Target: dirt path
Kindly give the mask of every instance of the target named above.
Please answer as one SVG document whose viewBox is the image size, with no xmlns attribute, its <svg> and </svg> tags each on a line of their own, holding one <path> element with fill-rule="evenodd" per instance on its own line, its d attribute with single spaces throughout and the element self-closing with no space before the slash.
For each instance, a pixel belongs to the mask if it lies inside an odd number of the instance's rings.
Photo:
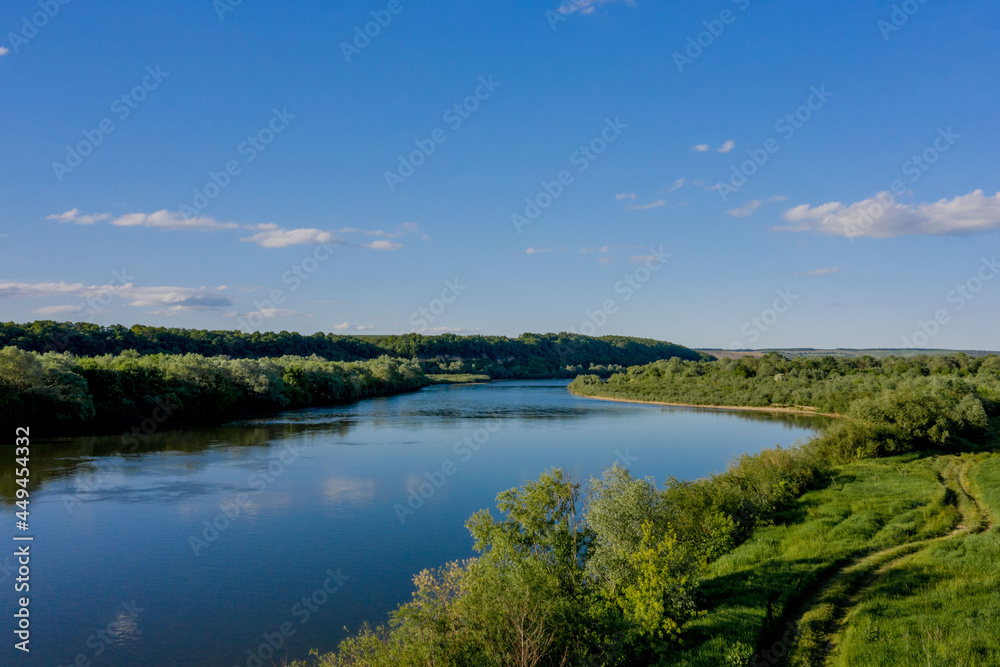
<svg viewBox="0 0 1000 667">
<path fill-rule="evenodd" d="M 782 620 L 781 630 L 789 623 L 799 626 L 799 657 L 809 656 L 809 664 L 831 664 L 844 633 L 852 610 L 863 601 L 869 591 L 882 575 L 905 562 L 930 546 L 971 534 L 982 532 L 992 527 L 990 516 L 968 489 L 968 472 L 978 461 L 976 457 L 955 457 L 939 476 L 940 483 L 947 489 L 946 494 L 962 515 L 959 522 L 947 535 L 912 542 L 874 552 L 835 571 L 826 581 L 820 590 L 801 604 L 789 609 Z M 760 646 L 770 646 L 777 638 L 767 635 L 761 638 Z"/>
</svg>

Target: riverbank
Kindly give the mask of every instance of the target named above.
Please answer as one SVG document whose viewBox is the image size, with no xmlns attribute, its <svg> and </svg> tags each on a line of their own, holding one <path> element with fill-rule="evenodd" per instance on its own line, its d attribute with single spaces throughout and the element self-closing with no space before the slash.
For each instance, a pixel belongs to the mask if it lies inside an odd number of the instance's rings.
<svg viewBox="0 0 1000 667">
<path fill-rule="evenodd" d="M 772 526 L 758 528 L 747 541 L 712 564 L 701 588 L 708 602 L 704 615 L 688 625 L 685 644 L 670 653 L 665 663 L 685 667 L 726 664 L 825 665 L 1000 664 L 1000 617 L 989 612 L 1000 580 L 997 518 L 1000 513 L 1000 455 L 987 453 L 938 454 L 923 452 L 859 462 L 833 468 L 829 486 L 803 494 Z"/>
<path fill-rule="evenodd" d="M 641 400 L 635 399 L 626 399 L 587 395 L 578 392 L 570 388 L 569 392 L 575 396 L 583 398 L 613 402 L 653 405 L 671 407 L 690 408 L 725 411 L 760 412 L 768 413 L 789 414 L 836 418 L 845 418 L 844 414 L 820 412 L 817 408 L 805 406 L 796 406 L 792 407 L 784 406 L 759 407 L 749 406 L 714 405 Z"/>
</svg>

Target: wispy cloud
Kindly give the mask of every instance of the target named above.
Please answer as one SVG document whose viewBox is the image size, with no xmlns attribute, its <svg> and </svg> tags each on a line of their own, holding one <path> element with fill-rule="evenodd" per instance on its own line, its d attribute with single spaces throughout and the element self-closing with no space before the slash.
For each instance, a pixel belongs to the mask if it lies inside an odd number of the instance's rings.
<svg viewBox="0 0 1000 667">
<path fill-rule="evenodd" d="M 0 57 L 9 53 L 9 49 L 5 47 L 0 47 Z"/>
<path fill-rule="evenodd" d="M 585 247 L 580 249 L 580 254 L 590 254 L 595 252 L 603 254 L 610 252 L 612 246 L 604 245 L 606 246 L 594 247 Z"/>
<path fill-rule="evenodd" d="M 779 195 L 766 200 L 753 200 L 738 208 L 728 210 L 729 215 L 736 217 L 747 217 L 751 215 L 764 204 L 785 201 L 789 198 L 783 195 Z"/>
<path fill-rule="evenodd" d="M 628 206 L 626 210 L 648 210 L 661 207 L 667 203 L 662 199 L 655 202 L 649 204 Z"/>
<path fill-rule="evenodd" d="M 58 306 L 50 306 L 36 309 L 32 311 L 33 314 L 44 315 L 48 316 L 53 315 L 62 315 L 77 314 L 83 312 L 84 309 L 79 306 L 67 305 L 62 305 Z"/>
<path fill-rule="evenodd" d="M 48 216 L 44 219 L 57 221 L 63 223 L 82 225 L 91 225 L 96 222 L 106 220 L 112 217 L 108 214 L 101 214 L 81 215 L 80 211 L 77 207 L 61 214 Z"/>
<path fill-rule="evenodd" d="M 627 199 L 636 200 L 636 193 L 632 193 L 620 193 L 615 196 L 616 200 L 622 200 Z"/>
<path fill-rule="evenodd" d="M 697 152 L 706 152 L 709 150 L 710 146 L 707 144 L 700 144 L 693 146 L 692 149 Z"/>
<path fill-rule="evenodd" d="M 332 233 L 312 228 L 306 229 L 285 229 L 273 224 L 262 224 L 255 228 L 260 230 L 257 234 L 239 239 L 244 242 L 254 243 L 264 248 L 284 248 L 296 245 L 307 244 L 343 244 L 342 240 L 334 237 Z"/>
<path fill-rule="evenodd" d="M 79 209 L 75 208 L 60 214 L 48 216 L 44 219 L 65 223 L 81 225 L 90 225 L 102 221 L 110 221 L 111 225 L 122 227 L 146 227 L 169 231 L 186 230 L 209 231 L 237 229 L 241 226 L 231 222 L 220 222 L 212 218 L 203 216 L 187 218 L 179 212 L 172 212 L 163 210 L 148 214 L 144 213 L 137 213 L 127 214 L 116 218 L 107 213 L 91 214 L 81 214 Z"/>
<path fill-rule="evenodd" d="M 807 204 L 790 209 L 783 216 L 789 225 L 775 227 L 777 231 L 811 232 L 828 235 L 849 237 L 862 236 L 874 238 L 891 238 L 906 235 L 964 235 L 1000 229 L 1000 192 L 995 196 L 985 196 L 982 190 L 976 190 L 968 194 L 931 203 L 911 204 L 906 205 L 895 202 L 890 192 L 883 192 L 874 197 L 849 205 L 833 202 L 814 207 Z"/>
<path fill-rule="evenodd" d="M 231 222 L 222 222 L 206 216 L 199 216 L 187 218 L 180 213 L 163 210 L 149 214 L 141 213 L 128 214 L 112 220 L 111 225 L 125 227 L 135 227 L 139 226 L 169 231 L 178 231 L 182 230 L 201 231 L 231 230 L 241 228 L 238 224 Z"/>
<path fill-rule="evenodd" d="M 731 151 L 735 148 L 736 144 L 735 140 L 727 140 L 718 150 L 719 153 L 727 153 Z"/>
<path fill-rule="evenodd" d="M 685 178 L 681 178 L 676 180 L 673 184 L 667 191 L 669 193 L 673 192 L 679 189 L 684 186 L 686 180 Z"/>
<path fill-rule="evenodd" d="M 564 0 L 558 11 L 563 14 L 571 14 L 575 13 L 588 14 L 593 13 L 596 7 L 606 4 L 621 2 L 632 7 L 636 6 L 634 0 Z"/>
<path fill-rule="evenodd" d="M 554 250 L 550 248 L 543 249 L 539 248 L 530 247 L 526 249 L 526 254 L 532 255 L 533 254 L 540 254 L 549 253 Z"/>
<path fill-rule="evenodd" d="M 60 214 L 47 216 L 46 219 L 68 224 L 89 225 L 105 221 L 116 227 L 144 227 L 167 231 L 198 231 L 245 230 L 253 233 L 240 239 L 244 242 L 253 243 L 265 248 L 284 248 L 296 245 L 315 243 L 346 245 L 346 241 L 332 232 L 314 228 L 287 229 L 273 223 L 243 225 L 232 222 L 223 222 L 207 216 L 187 217 L 181 213 L 163 210 L 152 213 L 132 213 L 116 217 L 108 213 L 84 214 L 75 208 Z M 377 250 L 395 250 L 403 247 L 401 243 L 387 240 L 420 233 L 418 223 L 408 222 L 400 225 L 392 231 L 363 229 L 348 227 L 340 230 L 336 233 L 381 237 L 373 242 L 352 245 Z M 420 237 L 427 242 L 431 238 L 425 234 Z"/>
<path fill-rule="evenodd" d="M 247 313 L 242 316 L 245 319 L 249 320 L 253 318 L 268 319 L 296 317 L 302 316 L 304 314 L 294 310 L 271 308 L 264 308 Z"/>
<path fill-rule="evenodd" d="M 836 266 L 833 267 L 823 268 L 798 274 L 797 275 L 812 277 L 817 277 L 835 274 L 842 272 L 840 268 Z"/>
<path fill-rule="evenodd" d="M 374 329 L 373 326 L 358 325 L 354 325 L 348 322 L 345 322 L 334 326 L 333 329 L 338 330 L 350 330 L 361 331 Z"/>
<path fill-rule="evenodd" d="M 401 249 L 404 244 L 386 240 L 379 240 L 367 244 L 363 244 L 363 247 L 375 250 L 386 251 L 391 251 Z"/>
<path fill-rule="evenodd" d="M 149 307 L 165 309 L 157 312 L 177 312 L 195 310 L 217 310 L 233 306 L 233 300 L 218 289 L 204 288 L 184 288 L 168 286 L 137 287 L 130 283 L 122 285 L 85 285 L 81 283 L 53 282 L 30 283 L 6 281 L 0 281 L 0 299 L 55 297 L 98 300 L 108 296 L 123 300 L 126 305 L 136 307 Z M 64 314 L 77 311 L 79 306 L 60 305 L 46 307 L 48 314 Z"/>
</svg>

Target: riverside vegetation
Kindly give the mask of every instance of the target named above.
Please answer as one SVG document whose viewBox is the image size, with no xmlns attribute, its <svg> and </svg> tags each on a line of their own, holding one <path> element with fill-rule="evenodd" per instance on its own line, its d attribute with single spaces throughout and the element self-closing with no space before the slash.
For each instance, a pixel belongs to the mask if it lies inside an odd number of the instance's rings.
<svg viewBox="0 0 1000 667">
<path fill-rule="evenodd" d="M 415 390 L 430 384 L 466 383 L 515 378 L 568 378 L 584 371 L 605 376 L 624 369 L 626 365 L 672 358 L 699 359 L 704 355 L 668 342 L 611 336 L 597 338 L 568 334 L 525 334 L 518 338 L 403 335 L 399 336 L 336 336 L 331 334 L 255 333 L 93 325 L 41 321 L 28 324 L 0 323 L 0 424 L 36 422 L 65 432 L 108 427 L 151 418 L 158 423 L 216 419 L 229 415 L 311 407 Z"/>
<path fill-rule="evenodd" d="M 572 378 L 584 372 L 606 376 L 633 366 L 676 357 L 694 361 L 705 356 L 680 345 L 655 340 L 618 336 L 590 337 L 570 333 L 550 334 L 525 334 L 515 339 L 498 336 L 460 336 L 452 334 L 429 336 L 410 334 L 391 336 L 342 336 L 320 333 L 307 336 L 288 332 L 257 332 L 189 330 L 135 325 L 130 328 L 119 325 L 105 327 L 88 323 L 60 323 L 49 321 L 37 321 L 28 324 L 0 323 L 0 348 L 8 346 L 39 353 L 64 352 L 83 357 L 120 354 L 132 350 L 144 356 L 158 354 L 174 355 L 197 354 L 206 357 L 226 356 L 235 359 L 254 359 L 290 356 L 309 357 L 314 355 L 330 361 L 366 361 L 385 356 L 416 361 L 426 374 L 484 374 L 496 379 Z"/>
<path fill-rule="evenodd" d="M 557 469 L 497 497 L 498 517 L 483 509 L 466 523 L 480 556 L 417 574 L 413 599 L 397 608 L 386 625 L 362 628 L 331 654 L 314 656 L 309 663 L 320 667 L 400 665 L 707 665 L 1000 665 L 1000 612 L 995 595 L 1000 581 L 1000 456 L 994 434 L 999 427 L 1000 358 L 965 356 L 788 360 L 775 354 L 758 359 L 658 362 L 615 375 L 605 382 L 594 376 L 579 376 L 570 389 L 584 396 L 711 405 L 796 406 L 843 415 L 807 444 L 741 456 L 723 472 L 697 481 L 637 479 L 618 465 L 584 486 Z"/>
</svg>

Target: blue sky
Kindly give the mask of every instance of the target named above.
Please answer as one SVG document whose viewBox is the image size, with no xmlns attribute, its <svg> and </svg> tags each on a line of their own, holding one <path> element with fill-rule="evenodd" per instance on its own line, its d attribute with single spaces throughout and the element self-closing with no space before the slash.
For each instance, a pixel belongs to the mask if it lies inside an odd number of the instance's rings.
<svg viewBox="0 0 1000 667">
<path fill-rule="evenodd" d="M 11 0 L 0 9 L 0 78 L 7 93 L 0 103 L 0 320 L 46 319 L 221 329 L 399 333 L 408 331 L 504 334 L 568 331 L 645 336 L 701 347 L 899 347 L 1000 348 L 1000 272 L 995 263 L 1000 225 L 1000 127 L 997 123 L 1000 7 L 990 3 L 770 1 L 532 0 L 520 3 L 298 2 L 212 0 L 150 3 Z"/>
</svg>

